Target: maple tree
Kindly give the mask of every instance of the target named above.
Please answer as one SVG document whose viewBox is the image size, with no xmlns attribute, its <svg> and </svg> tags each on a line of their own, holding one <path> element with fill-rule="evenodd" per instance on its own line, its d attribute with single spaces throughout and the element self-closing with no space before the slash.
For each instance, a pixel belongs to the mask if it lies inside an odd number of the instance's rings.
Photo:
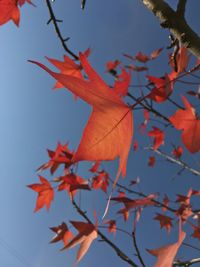
<svg viewBox="0 0 200 267">
<path fill-rule="evenodd" d="M 83 258 L 96 239 L 100 238 L 110 246 L 124 262 L 134 267 L 147 266 L 140 252 L 146 248 L 139 248 L 137 242 L 136 235 L 141 216 L 147 209 L 151 209 L 154 215 L 150 219 L 155 223 L 159 223 L 168 236 L 176 233 L 179 239 L 174 243 L 169 243 L 156 249 L 146 249 L 149 254 L 157 257 L 154 267 L 189 266 L 200 262 L 200 258 L 185 260 L 175 258 L 179 249 L 184 244 L 195 249 L 196 247 L 183 242 L 186 238 L 200 242 L 200 211 L 192 201 L 200 196 L 200 189 L 189 186 L 186 195 L 181 194 L 178 187 L 176 193 L 177 198 L 161 193 L 153 192 L 146 194 L 140 190 L 141 179 L 130 180 L 128 185 L 123 183 L 126 179 L 128 157 L 131 149 L 137 153 L 143 146 L 145 151 L 151 152 L 146 166 L 156 168 L 158 156 L 162 157 L 166 160 L 181 166 L 181 173 L 186 170 L 192 174 L 200 176 L 200 170 L 184 160 L 184 153 L 195 155 L 200 151 L 200 121 L 198 114 L 199 91 L 183 89 L 178 97 L 173 95 L 177 85 L 184 78 L 192 79 L 193 73 L 199 79 L 198 73 L 200 66 L 200 54 L 199 37 L 190 32 L 184 16 L 185 12 L 186 0 L 179 0 L 176 12 L 164 1 L 147 0 L 142 1 L 161 21 L 163 27 L 168 29 L 173 33 L 171 47 L 173 51 L 167 59 L 170 71 L 164 71 L 162 78 L 152 75 L 151 61 L 158 60 L 163 48 L 156 49 L 149 56 L 140 51 L 135 55 L 124 54 L 125 61 L 118 59 L 104 63 L 106 71 L 113 79 L 112 84 L 107 84 L 90 63 L 90 49 L 78 54 L 69 49 L 62 35 L 50 1 L 46 0 L 50 18 L 49 22 L 53 23 L 59 39 L 66 53 L 63 57 L 63 61 L 47 57 L 48 61 L 57 68 L 59 72 L 54 72 L 40 62 L 33 60 L 28 61 L 45 71 L 56 80 L 54 89 L 58 90 L 64 88 L 72 93 L 75 99 L 80 98 L 90 105 L 92 110 L 83 132 L 77 149 L 73 152 L 68 144 L 58 143 L 55 150 L 47 150 L 49 159 L 37 169 L 38 173 L 49 170 L 52 177 L 48 179 L 39 175 L 40 183 L 34 183 L 27 186 L 38 194 L 34 211 L 38 211 L 44 207 L 49 210 L 54 198 L 55 192 L 66 191 L 73 206 L 83 221 L 72 221 L 70 217 L 70 228 L 65 221 L 50 228 L 55 234 L 50 243 L 62 241 L 64 245 L 61 251 L 80 245 L 76 257 L 76 264 Z M 30 0 L 1 0 L 0 5 L 0 26 L 12 20 L 19 27 L 20 15 L 19 8 L 26 2 L 33 5 Z M 104 215 L 86 213 L 77 199 L 82 193 L 89 195 L 89 191 L 104 193 Z M 110 235 L 116 236 L 120 231 L 125 234 L 132 240 L 135 256 L 126 254 Z M 139 83 L 140 93 L 135 95 L 130 90 L 132 73 L 139 75 L 147 81 L 144 87 Z M 91 176 L 87 179 L 82 177 L 77 170 L 77 165 L 82 161 L 88 161 L 93 163 L 89 170 Z M 103 166 L 103 161 L 112 161 L 119 158 L 118 169 L 113 179 Z M 142 108 L 143 122 L 133 119 L 133 115 L 138 107 Z M 172 104 L 174 112 L 170 113 L 161 107 L 168 104 Z M 180 138 L 172 141 L 168 131 L 177 135 L 181 131 Z M 146 143 L 134 140 L 135 132 L 143 139 L 145 135 Z M 174 26 L 174 15 L 179 22 L 178 26 Z M 78 231 L 76 235 L 72 233 L 72 228 Z M 82 8 L 85 8 L 86 1 L 82 1 Z M 199 84 L 191 81 L 192 86 Z M 121 218 L 125 223 L 120 225 Z M 130 227 L 130 220 L 134 221 Z M 134 100 L 130 105 L 129 100 Z"/>
</svg>

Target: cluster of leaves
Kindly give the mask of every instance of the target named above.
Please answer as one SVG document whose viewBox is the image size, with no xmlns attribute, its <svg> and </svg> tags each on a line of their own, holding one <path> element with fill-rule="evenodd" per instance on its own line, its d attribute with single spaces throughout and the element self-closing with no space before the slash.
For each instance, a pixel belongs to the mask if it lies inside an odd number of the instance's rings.
<svg viewBox="0 0 200 267">
<path fill-rule="evenodd" d="M 178 106 L 174 114 L 168 117 L 163 116 L 159 111 L 154 108 L 155 103 L 159 105 L 169 101 L 178 80 L 189 73 L 187 69 L 189 58 L 186 48 L 181 47 L 175 58 L 170 60 L 171 71 L 160 77 L 145 75 L 148 82 L 145 93 L 141 89 L 141 97 L 135 99 L 135 103 L 131 105 L 126 104 L 124 97 L 128 95 L 134 97 L 128 92 L 130 85 L 132 72 L 148 72 L 147 62 L 154 60 L 161 54 L 162 48 L 156 50 L 149 56 L 139 52 L 134 56 L 130 55 L 124 55 L 131 63 L 127 65 L 123 64 L 118 60 L 106 62 L 106 69 L 115 79 L 113 86 L 109 86 L 105 82 L 92 67 L 87 59 L 90 54 L 89 49 L 79 55 L 79 64 L 64 54 L 63 61 L 47 58 L 49 62 L 59 69 L 59 73 L 54 72 L 39 62 L 30 61 L 43 69 L 56 80 L 55 90 L 63 87 L 72 92 L 75 98 L 80 98 L 91 106 L 92 111 L 83 133 L 77 151 L 71 151 L 67 144 L 58 144 L 55 151 L 48 150 L 49 161 L 38 168 L 39 172 L 49 169 L 53 176 L 59 167 L 63 166 L 63 175 L 53 178 L 51 182 L 39 175 L 40 183 L 27 185 L 38 194 L 35 209 L 37 211 L 46 206 L 48 211 L 54 198 L 54 191 L 66 191 L 77 210 L 87 221 L 69 221 L 78 232 L 75 236 L 64 222 L 57 226 L 50 229 L 56 234 L 50 242 L 54 243 L 62 240 L 64 244 L 63 250 L 81 244 L 75 261 L 79 262 L 88 250 L 92 242 L 101 234 L 100 227 L 107 225 L 108 231 L 115 234 L 118 228 L 116 217 L 99 223 L 95 214 L 95 223 L 92 223 L 77 205 L 75 201 L 77 192 L 81 190 L 102 190 L 107 198 L 108 187 L 111 185 L 112 194 L 109 195 L 109 199 L 105 214 L 107 214 L 110 202 L 119 204 L 123 206 L 116 212 L 127 222 L 131 213 L 136 214 L 132 232 L 134 233 L 141 214 L 146 207 L 162 208 L 162 212 L 157 212 L 154 220 L 159 221 L 160 227 L 165 228 L 168 234 L 173 226 L 172 220 L 179 221 L 178 241 L 172 244 L 152 250 L 147 251 L 158 258 L 154 267 L 168 267 L 172 266 L 176 254 L 187 234 L 182 230 L 184 224 L 188 223 L 193 229 L 192 237 L 200 239 L 200 227 L 191 221 L 197 217 L 200 221 L 199 213 L 194 211 L 190 199 L 195 196 L 200 196 L 200 191 L 192 189 L 189 190 L 186 196 L 178 194 L 175 203 L 166 196 L 160 202 L 157 194 L 145 195 L 120 185 L 118 181 L 121 174 L 125 178 L 127 161 L 133 138 L 133 111 L 137 105 L 142 105 L 144 112 L 144 120 L 138 127 L 143 135 L 147 130 L 147 126 L 151 121 L 150 114 L 158 116 L 176 129 L 182 131 L 181 135 L 182 143 L 190 153 L 196 153 L 200 151 L 200 120 L 197 115 L 195 108 L 183 94 L 181 97 L 185 107 Z M 26 1 L 31 5 L 31 0 L 1 0 L 0 5 L 0 25 L 12 20 L 19 26 L 20 13 L 19 9 Z M 165 143 L 166 133 L 152 123 L 152 130 L 147 132 L 147 136 L 153 138 L 152 151 L 159 151 L 160 146 Z M 73 167 L 81 161 L 91 161 L 95 163 L 91 168 L 92 178 L 86 179 L 76 174 Z M 114 180 L 110 178 L 108 173 L 101 168 L 101 161 L 110 161 L 119 157 L 118 171 Z M 183 152 L 182 146 L 175 146 L 172 152 L 173 158 L 179 161 L 182 156 Z M 155 163 L 155 156 L 150 156 L 148 165 L 153 167 Z M 116 185 L 122 189 L 117 196 L 113 196 Z M 130 182 L 130 187 L 137 185 L 140 181 L 139 179 Z M 199 98 L 199 94 L 189 90 L 188 94 Z M 127 194 L 137 193 L 139 198 L 130 198 Z M 139 145 L 135 140 L 134 151 L 138 149 Z M 140 63 L 136 67 L 135 62 Z M 166 215 L 167 211 L 171 216 Z M 196 65 L 193 70 L 197 69 Z"/>
</svg>

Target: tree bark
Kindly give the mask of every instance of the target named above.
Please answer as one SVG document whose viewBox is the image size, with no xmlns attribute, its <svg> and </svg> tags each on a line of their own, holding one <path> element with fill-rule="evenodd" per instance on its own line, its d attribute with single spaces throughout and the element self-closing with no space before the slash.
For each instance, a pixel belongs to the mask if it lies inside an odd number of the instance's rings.
<svg viewBox="0 0 200 267">
<path fill-rule="evenodd" d="M 159 19 L 162 27 L 164 28 L 168 28 L 175 38 L 176 38 L 194 55 L 198 58 L 200 58 L 200 38 L 197 33 L 195 33 L 187 23 L 184 17 L 184 16 L 183 12 L 178 12 L 181 10 L 174 11 L 165 1 L 161 0 L 141 0 L 142 3 Z"/>
</svg>

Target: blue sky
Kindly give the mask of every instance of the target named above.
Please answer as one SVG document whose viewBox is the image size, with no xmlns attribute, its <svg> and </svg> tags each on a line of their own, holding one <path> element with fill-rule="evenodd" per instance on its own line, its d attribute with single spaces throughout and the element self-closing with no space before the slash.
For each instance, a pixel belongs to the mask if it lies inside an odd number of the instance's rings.
<svg viewBox="0 0 200 267">
<path fill-rule="evenodd" d="M 40 69 L 27 62 L 28 59 L 37 60 L 46 64 L 45 56 L 60 59 L 65 54 L 56 36 L 52 25 L 45 25 L 49 18 L 46 5 L 40 1 L 34 1 L 36 8 L 25 4 L 21 10 L 21 20 L 19 29 L 11 22 L 0 27 L 1 48 L 0 53 L 0 120 L 1 124 L 0 139 L 1 154 L 0 159 L 0 209 L 1 213 L 0 228 L 0 266 L 7 267 L 37 267 L 72 266 L 75 258 L 76 249 L 68 251 L 58 252 L 62 245 L 48 245 L 52 235 L 48 227 L 55 226 L 68 219 L 83 220 L 73 211 L 66 193 L 57 194 L 49 213 L 43 209 L 34 215 L 33 211 L 37 195 L 25 186 L 37 182 L 36 168 L 47 161 L 46 148 L 54 149 L 58 141 L 69 142 L 71 148 L 76 149 L 83 129 L 91 109 L 79 99 L 76 103 L 70 93 L 65 90 L 53 91 L 54 80 Z M 139 50 L 148 54 L 159 47 L 166 47 L 168 43 L 168 32 L 160 28 L 158 21 L 153 16 L 139 1 L 119 0 L 88 1 L 84 13 L 80 8 L 80 0 L 56 0 L 53 5 L 57 18 L 65 20 L 61 27 L 63 34 L 70 37 L 69 45 L 75 52 L 83 51 L 89 47 L 93 50 L 89 60 L 94 67 L 108 82 L 111 78 L 105 72 L 105 64 L 108 60 L 123 59 L 123 53 L 135 55 Z M 177 167 L 159 158 L 156 168 L 152 169 L 148 168 L 147 164 L 149 153 L 142 150 L 137 153 L 130 153 L 126 185 L 129 180 L 141 176 L 141 189 L 146 193 L 170 191 L 171 196 L 176 192 L 175 187 L 185 195 L 191 183 L 199 190 L 199 182 L 187 172 L 175 179 L 170 178 L 177 173 Z M 152 214 L 148 209 L 144 214 L 138 227 L 139 245 L 143 248 L 142 252 L 149 267 L 155 260 L 145 252 L 144 248 L 154 248 L 165 242 L 177 240 L 176 231 L 168 238 L 166 232 L 159 230 L 159 225 L 151 223 Z M 88 253 L 80 263 L 82 267 L 86 266 L 117 265 L 118 267 L 125 266 L 105 243 L 95 241 Z M 91 213 L 95 207 L 102 213 L 106 200 L 103 193 L 93 194 L 82 194 L 82 202 Z M 195 29 L 199 30 L 199 10 L 200 4 L 198 0 L 189 2 L 187 16 L 190 23 Z M 156 62 L 152 64 L 152 75 L 162 75 L 167 69 L 167 51 L 165 51 Z M 131 242 L 118 232 L 115 240 L 129 255 L 133 255 Z M 116 162 L 104 165 L 114 178 L 117 168 Z M 80 175 L 88 177 L 88 164 L 82 163 L 79 168 Z M 140 111 L 134 112 L 136 128 L 143 119 Z M 193 256 L 194 251 L 183 248 L 180 255 Z M 133 83 L 137 83 L 136 75 L 133 75 Z M 179 140 L 180 135 L 171 137 Z M 125 228 L 132 225 L 131 220 Z M 48 172 L 43 175 L 48 177 Z M 136 137 L 140 138 L 136 132 Z M 186 154 L 186 159 L 190 157 Z"/>
</svg>

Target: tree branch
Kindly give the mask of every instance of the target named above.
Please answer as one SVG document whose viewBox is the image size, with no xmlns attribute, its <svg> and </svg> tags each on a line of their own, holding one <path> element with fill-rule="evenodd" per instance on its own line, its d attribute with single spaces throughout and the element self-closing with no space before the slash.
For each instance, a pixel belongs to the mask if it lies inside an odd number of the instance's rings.
<svg viewBox="0 0 200 267">
<path fill-rule="evenodd" d="M 177 159 L 173 157 L 170 156 L 164 152 L 163 152 L 160 150 L 159 149 L 155 150 L 151 147 L 148 147 L 144 148 L 150 150 L 163 157 L 170 161 L 170 162 L 175 163 L 178 165 L 179 165 L 185 169 L 189 171 L 195 175 L 196 175 L 200 176 L 200 171 L 196 170 L 191 167 L 186 163 L 179 159 Z"/>
<path fill-rule="evenodd" d="M 177 7 L 177 11 L 176 11 L 179 16 L 183 18 L 184 18 L 186 5 L 187 1 L 188 0 L 179 0 Z"/>
<path fill-rule="evenodd" d="M 200 258 L 195 258 L 197 259 L 193 259 L 189 261 L 183 261 L 185 262 L 178 261 L 174 261 L 173 266 L 174 267 L 179 266 L 188 267 L 194 264 L 199 263 L 200 263 Z"/>
<path fill-rule="evenodd" d="M 179 2 L 178 8 L 178 12 L 174 11 L 165 1 L 161 0 L 141 0 L 144 5 L 159 19 L 163 28 L 168 28 L 173 35 L 186 47 L 190 50 L 190 52 L 198 58 L 200 58 L 200 39 L 197 33 L 195 33 L 187 23 L 183 16 L 182 17 L 185 7 L 186 1 L 183 0 Z"/>
<path fill-rule="evenodd" d="M 48 25 L 51 21 L 53 23 L 55 30 L 60 41 L 65 51 L 69 54 L 75 59 L 78 60 L 78 56 L 70 50 L 66 44 L 66 41 L 70 39 L 68 38 L 63 38 L 63 37 L 60 31 L 58 24 L 59 22 L 63 22 L 61 20 L 57 20 L 55 16 L 51 5 L 50 0 L 46 0 L 46 2 L 50 16 L 50 18 L 47 23 Z"/>
</svg>

